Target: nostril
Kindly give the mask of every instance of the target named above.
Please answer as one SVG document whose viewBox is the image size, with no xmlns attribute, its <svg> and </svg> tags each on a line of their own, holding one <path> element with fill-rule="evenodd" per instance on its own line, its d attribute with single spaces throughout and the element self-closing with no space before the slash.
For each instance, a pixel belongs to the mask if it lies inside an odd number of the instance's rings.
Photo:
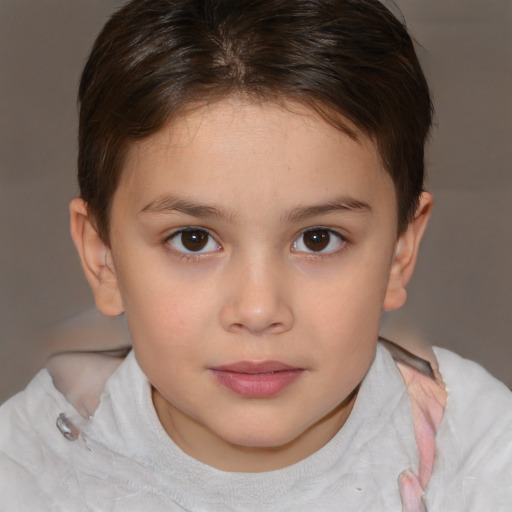
<svg viewBox="0 0 512 512">
<path fill-rule="evenodd" d="M 223 328 L 232 333 L 242 334 L 246 332 L 254 335 L 277 334 L 288 331 L 293 324 L 293 314 L 286 304 L 281 302 L 274 304 L 262 304 L 251 302 L 234 301 L 224 306 L 220 313 L 220 320 Z"/>
<path fill-rule="evenodd" d="M 231 323 L 230 331 L 238 333 L 242 331 L 247 331 L 252 333 L 256 335 L 263 334 L 274 334 L 283 331 L 283 325 L 280 321 L 263 326 L 259 326 L 250 324 L 247 325 L 243 323 Z"/>
</svg>

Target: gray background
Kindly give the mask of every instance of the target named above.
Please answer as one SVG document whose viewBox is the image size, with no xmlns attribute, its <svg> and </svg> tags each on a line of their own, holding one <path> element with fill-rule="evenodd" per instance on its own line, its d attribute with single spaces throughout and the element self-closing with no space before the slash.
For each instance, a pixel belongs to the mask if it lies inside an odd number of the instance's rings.
<svg viewBox="0 0 512 512">
<path fill-rule="evenodd" d="M 411 287 L 409 302 L 401 311 L 385 316 L 383 334 L 398 339 L 417 338 L 448 347 L 481 363 L 512 387 L 512 230 L 512 1 L 506 0 L 403 0 L 398 2 L 419 45 L 419 52 L 432 88 L 437 114 L 428 160 L 429 188 L 436 196 L 435 210 Z M 80 326 L 69 329 L 61 322 L 93 307 L 93 301 L 68 234 L 67 202 L 76 194 L 76 91 L 80 72 L 94 37 L 119 0 L 0 0 L 0 402 L 24 386 L 51 352 L 67 346 L 118 344 L 124 339 L 123 327 L 116 321 L 102 321 L 94 315 L 83 317 Z"/>
</svg>

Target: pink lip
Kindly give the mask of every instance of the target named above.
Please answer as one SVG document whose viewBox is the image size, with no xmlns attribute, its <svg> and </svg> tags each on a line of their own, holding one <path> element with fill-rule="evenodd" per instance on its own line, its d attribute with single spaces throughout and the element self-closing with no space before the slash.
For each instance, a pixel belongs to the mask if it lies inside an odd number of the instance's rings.
<svg viewBox="0 0 512 512">
<path fill-rule="evenodd" d="M 227 365 L 211 368 L 210 369 L 219 383 L 231 391 L 241 396 L 249 398 L 265 398 L 273 396 L 284 390 L 294 382 L 305 371 L 301 368 L 296 368 L 279 362 L 271 361 L 259 363 L 245 362 L 239 362 Z"/>
</svg>

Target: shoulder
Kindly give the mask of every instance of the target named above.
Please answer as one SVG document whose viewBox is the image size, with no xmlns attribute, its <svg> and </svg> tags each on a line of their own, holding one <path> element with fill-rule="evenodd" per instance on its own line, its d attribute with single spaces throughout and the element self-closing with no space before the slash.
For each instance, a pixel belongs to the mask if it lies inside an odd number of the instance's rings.
<svg viewBox="0 0 512 512">
<path fill-rule="evenodd" d="M 472 361 L 465 359 L 446 349 L 435 348 L 435 352 L 439 362 L 440 369 L 448 391 L 448 402 L 446 410 L 447 419 L 454 428 L 467 434 L 472 438 L 478 435 L 477 432 L 485 432 L 499 428 L 499 425 L 512 425 L 512 391 L 501 382 L 488 373 L 483 367 Z M 471 417 L 471 421 L 468 425 L 468 417 Z M 512 441 L 512 429 L 509 437 Z"/>
<path fill-rule="evenodd" d="M 106 382 L 124 360 L 120 357 L 102 356 L 95 354 L 74 354 L 60 356 L 50 363 L 50 369 L 41 370 L 23 391 L 13 397 L 0 407 L 0 510 L 53 510 L 57 499 L 61 502 L 66 497 L 72 500 L 81 493 L 79 477 L 75 474 L 80 462 L 77 458 L 83 458 L 83 439 L 72 442 L 76 437 L 71 438 L 63 436 L 71 424 L 75 433 L 88 424 L 88 419 L 94 412 Z"/>
<path fill-rule="evenodd" d="M 437 435 L 437 454 L 433 477 L 430 485 L 431 497 L 438 506 L 432 506 L 433 510 L 475 511 L 488 510 L 507 510 L 512 500 L 512 392 L 502 383 L 489 374 L 484 368 L 447 350 L 436 348 L 435 351 L 448 393 L 448 400 L 443 420 Z"/>
<path fill-rule="evenodd" d="M 61 399 L 53 386 L 51 377 L 46 370 L 42 370 L 31 382 L 26 389 L 13 397 L 0 407 L 0 510 L 46 510 L 45 505 L 51 501 L 45 489 L 39 482 L 39 476 L 47 470 L 47 464 L 52 462 L 48 459 L 47 438 L 49 428 L 44 429 L 53 410 L 58 410 Z M 52 425 L 55 429 L 55 420 Z M 47 430 L 43 434 L 42 429 Z"/>
<path fill-rule="evenodd" d="M 459 456 L 466 466 L 471 465 L 486 466 L 505 464 L 512 467 L 512 397 L 512 393 L 506 386 L 491 375 L 481 365 L 465 359 L 447 350 L 436 349 L 441 371 L 448 391 L 448 401 L 440 435 L 449 434 L 457 440 Z M 512 487 L 512 469 L 510 482 Z M 508 458 L 503 457 L 508 453 Z"/>
<path fill-rule="evenodd" d="M 6 402 L 0 408 L 0 450 L 9 445 L 9 440 L 37 430 L 37 426 L 45 415 L 44 412 L 53 405 L 57 405 L 62 399 L 53 384 L 52 379 L 48 371 L 43 369 L 34 377 L 25 390 L 15 395 Z"/>
</svg>

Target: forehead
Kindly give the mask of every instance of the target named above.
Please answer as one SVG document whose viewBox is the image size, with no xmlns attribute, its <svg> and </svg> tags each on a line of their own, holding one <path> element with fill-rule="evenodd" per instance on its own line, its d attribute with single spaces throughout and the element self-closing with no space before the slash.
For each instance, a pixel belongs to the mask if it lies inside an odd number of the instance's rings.
<svg viewBox="0 0 512 512">
<path fill-rule="evenodd" d="M 270 201 L 292 207 L 294 202 L 315 201 L 331 194 L 350 195 L 363 201 L 394 200 L 394 189 L 392 181 L 382 164 L 380 156 L 373 142 L 359 132 L 357 140 L 328 123 L 307 107 L 294 103 L 279 105 L 271 103 L 254 103 L 230 98 L 194 110 L 171 121 L 157 133 L 131 146 L 126 159 L 117 196 L 131 191 L 139 205 L 166 193 L 181 194 L 196 200 L 211 200 L 234 205 L 241 209 L 254 207 L 258 201 Z"/>
</svg>

